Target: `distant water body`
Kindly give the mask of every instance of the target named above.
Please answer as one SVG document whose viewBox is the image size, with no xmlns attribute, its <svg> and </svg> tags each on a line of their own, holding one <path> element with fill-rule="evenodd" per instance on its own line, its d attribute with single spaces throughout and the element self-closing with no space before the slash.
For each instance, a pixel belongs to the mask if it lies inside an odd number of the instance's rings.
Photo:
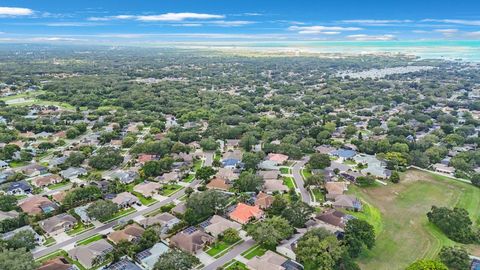
<svg viewBox="0 0 480 270">
<path fill-rule="evenodd" d="M 260 50 L 276 48 L 280 49 L 291 50 L 295 49 L 321 53 L 348 53 L 352 54 L 369 53 L 398 53 L 419 56 L 417 57 L 432 59 L 443 59 L 456 60 L 460 59 L 471 62 L 480 62 L 480 40 L 478 41 L 307 41 L 297 42 L 293 41 L 289 42 L 256 42 L 240 44 L 236 44 L 236 47 L 245 47 Z"/>
</svg>

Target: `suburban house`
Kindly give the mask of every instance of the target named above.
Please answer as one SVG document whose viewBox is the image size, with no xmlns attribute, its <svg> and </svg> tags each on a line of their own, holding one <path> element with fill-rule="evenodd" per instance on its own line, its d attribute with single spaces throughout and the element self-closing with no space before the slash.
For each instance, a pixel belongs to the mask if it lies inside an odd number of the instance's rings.
<svg viewBox="0 0 480 270">
<path fill-rule="evenodd" d="M 261 162 L 258 164 L 258 168 L 264 170 L 278 170 L 277 162 L 269 160 L 265 160 Z"/>
<path fill-rule="evenodd" d="M 238 147 L 239 147 L 240 140 L 234 139 L 227 139 L 226 142 L 225 147 L 227 148 L 226 151 L 233 150 Z"/>
<path fill-rule="evenodd" d="M 120 230 L 114 231 L 108 234 L 107 239 L 115 244 L 117 244 L 122 241 L 135 242 L 136 242 L 140 239 L 143 234 L 145 230 L 140 226 L 139 225 L 134 223 L 135 224 L 128 225 L 124 228 Z"/>
<path fill-rule="evenodd" d="M 238 203 L 235 209 L 229 214 L 229 218 L 240 223 L 241 224 L 246 224 L 252 220 L 256 219 L 260 219 L 264 216 L 264 212 L 262 211 L 258 205 L 252 206 L 242 203 Z"/>
<path fill-rule="evenodd" d="M 162 175 L 155 178 L 155 180 L 161 183 L 167 183 L 179 181 L 181 178 L 180 174 L 177 172 L 173 171 L 171 172 L 165 173 Z"/>
<path fill-rule="evenodd" d="M 266 160 L 272 161 L 273 162 L 277 165 L 281 165 L 285 163 L 288 159 L 289 157 L 287 155 L 275 153 L 271 153 L 267 155 Z"/>
<path fill-rule="evenodd" d="M 216 177 L 217 178 L 212 179 L 206 186 L 208 189 L 212 189 L 219 190 L 228 191 L 232 186 L 230 183 L 230 181 L 225 179 Z"/>
<path fill-rule="evenodd" d="M 120 207 L 118 208 L 125 208 L 130 207 L 136 204 L 140 206 L 140 202 L 138 198 L 132 194 L 128 192 L 123 192 L 118 194 L 111 200 L 111 201 L 115 203 Z"/>
<path fill-rule="evenodd" d="M 20 171 L 24 174 L 30 177 L 31 177 L 47 173 L 48 172 L 48 168 L 44 166 L 34 163 L 35 164 L 30 164 L 20 168 Z"/>
<path fill-rule="evenodd" d="M 338 157 L 340 161 L 342 161 L 346 160 L 351 159 L 357 154 L 356 151 L 348 149 L 341 148 L 336 150 L 332 152 L 331 151 L 331 155 Z"/>
<path fill-rule="evenodd" d="M 91 243 L 90 244 L 78 246 L 68 252 L 69 256 L 73 259 L 78 261 L 83 266 L 88 269 L 92 268 L 96 264 L 101 263 L 109 253 L 113 251 L 113 246 L 103 239 Z"/>
<path fill-rule="evenodd" d="M 230 228 L 238 231 L 239 230 L 241 229 L 241 225 L 235 222 L 229 220 L 217 215 L 213 215 L 210 219 L 201 223 L 200 225 L 204 230 L 206 232 L 210 234 L 215 237 L 217 237 L 222 234 L 225 230 L 230 229 Z"/>
<path fill-rule="evenodd" d="M 64 213 L 57 215 L 41 221 L 39 222 L 39 226 L 48 234 L 46 235 L 52 236 L 57 235 L 63 232 L 67 231 L 71 229 L 77 224 L 77 220 L 72 216 L 68 214 Z"/>
<path fill-rule="evenodd" d="M 277 192 L 282 193 L 286 192 L 290 189 L 285 185 L 284 185 L 282 180 L 266 180 L 265 182 L 264 180 L 263 190 L 265 193 L 270 194 Z"/>
<path fill-rule="evenodd" d="M 22 210 L 24 212 L 28 214 L 33 215 L 44 213 L 49 213 L 56 210 L 58 207 L 55 203 L 51 201 L 47 198 L 42 196 L 37 195 L 26 199 L 21 203 L 20 202 L 19 206 Z"/>
<path fill-rule="evenodd" d="M 348 195 L 340 195 L 335 197 L 335 201 L 332 203 L 333 207 L 337 208 L 341 208 L 354 211 L 360 211 L 362 208 L 362 204 L 360 200 L 354 196 Z"/>
<path fill-rule="evenodd" d="M 266 171 L 258 171 L 257 174 L 258 175 L 262 177 L 265 181 L 268 180 L 277 180 L 279 178 L 280 174 L 279 170 L 268 170 Z"/>
<path fill-rule="evenodd" d="M 117 179 L 121 182 L 127 184 L 132 183 L 135 179 L 139 177 L 138 173 L 134 171 L 129 171 L 117 170 L 108 176 L 108 179 L 115 180 L 113 179 Z"/>
<path fill-rule="evenodd" d="M 274 197 L 271 195 L 261 192 L 256 196 L 255 201 L 255 205 L 259 206 L 261 210 L 262 209 L 268 209 L 272 204 L 274 200 Z"/>
<path fill-rule="evenodd" d="M 44 237 L 43 237 L 36 232 L 30 225 L 26 225 L 26 226 L 21 227 L 9 232 L 3 234 L 1 238 L 3 240 L 8 240 L 12 238 L 13 236 L 22 231 L 27 231 L 31 232 L 34 236 L 35 242 L 40 245 L 45 241 Z"/>
<path fill-rule="evenodd" d="M 212 243 L 216 239 L 208 234 L 193 227 L 190 227 L 176 234 L 171 238 L 170 243 L 174 246 L 188 253 L 195 254 L 198 250 L 202 250 L 206 246 Z"/>
<path fill-rule="evenodd" d="M 260 256 L 255 256 L 246 264 L 249 269 L 256 270 L 303 270 L 303 266 L 280 255 L 272 251 L 268 250 L 264 255 Z"/>
<path fill-rule="evenodd" d="M 327 200 L 335 200 L 336 197 L 340 195 L 343 195 L 344 192 L 348 190 L 348 182 L 326 182 L 324 185 L 326 192 L 327 192 L 326 197 Z"/>
<path fill-rule="evenodd" d="M 104 268 L 104 270 L 144 270 L 144 269 L 139 267 L 138 265 L 131 261 L 127 258 L 125 258 L 121 260 L 108 266 L 107 268 Z"/>
<path fill-rule="evenodd" d="M 144 219 L 139 221 L 139 224 L 146 228 L 150 226 L 155 225 L 157 224 L 161 226 L 162 230 L 161 228 L 162 233 L 166 233 L 171 229 L 177 224 L 178 224 L 182 221 L 181 220 L 169 213 L 161 213 L 152 217 L 148 217 Z"/>
<path fill-rule="evenodd" d="M 36 269 L 39 270 L 77 270 L 78 268 L 74 265 L 70 264 L 64 257 L 58 257 L 43 263 L 43 265 Z"/>
<path fill-rule="evenodd" d="M 185 202 L 181 202 L 175 206 L 172 210 L 171 209 L 172 213 L 179 215 L 183 215 L 186 211 L 186 206 Z"/>
<path fill-rule="evenodd" d="M 316 216 L 317 221 L 318 220 L 326 223 L 340 228 L 344 228 L 346 224 L 349 219 L 354 218 L 341 212 L 334 209 L 330 209 L 328 210 L 324 211 Z"/>
<path fill-rule="evenodd" d="M 34 178 L 31 182 L 34 186 L 39 187 L 45 187 L 49 185 L 58 183 L 62 181 L 62 178 L 58 175 L 53 174 L 49 174 L 47 175 L 41 176 Z"/>
<path fill-rule="evenodd" d="M 169 250 L 169 247 L 164 243 L 162 242 L 158 242 L 160 243 L 157 243 L 152 247 L 137 254 L 135 256 L 136 261 L 140 263 L 145 269 L 150 270 L 154 269 L 154 265 L 158 260 L 161 255 L 165 253 Z M 124 270 L 131 270 L 129 269 L 121 269 Z"/>
<path fill-rule="evenodd" d="M 10 195 L 24 195 L 29 194 L 32 192 L 32 188 L 31 187 L 25 180 L 20 180 L 22 181 L 12 182 L 10 185 L 7 190 L 7 194 Z"/>
<path fill-rule="evenodd" d="M 13 219 L 18 217 L 19 215 L 19 213 L 17 211 L 13 210 L 7 212 L 3 211 L 0 210 L 0 222 L 7 219 Z"/>
<path fill-rule="evenodd" d="M 74 208 L 74 212 L 80 217 L 82 223 L 87 224 L 91 223 L 91 219 L 88 215 L 87 210 L 89 206 L 90 205 L 83 205 L 85 206 L 81 206 Z"/>
<path fill-rule="evenodd" d="M 142 154 L 138 156 L 137 161 L 138 163 L 143 164 L 149 161 L 151 161 L 156 160 L 156 156 L 155 155 L 147 154 Z"/>
<path fill-rule="evenodd" d="M 133 191 L 141 194 L 145 197 L 151 197 L 155 194 L 158 194 L 158 190 L 161 188 L 161 184 L 154 182 L 145 181 L 145 182 L 139 184 L 135 186 L 134 185 Z"/>
<path fill-rule="evenodd" d="M 77 168 L 71 167 L 67 169 L 60 172 L 59 174 L 65 179 L 70 179 L 77 178 L 80 176 L 85 175 L 88 173 L 86 169 L 79 167 Z"/>
<path fill-rule="evenodd" d="M 235 173 L 234 170 L 227 168 L 219 168 L 218 171 L 215 176 L 219 178 L 228 180 L 233 181 L 238 179 L 239 177 L 238 173 Z"/>
<path fill-rule="evenodd" d="M 356 182 L 357 178 L 360 177 L 364 176 L 363 174 L 353 171 L 348 171 L 340 173 L 340 176 L 352 182 Z"/>
<path fill-rule="evenodd" d="M 455 168 L 453 167 L 448 166 L 441 163 L 437 163 L 433 165 L 432 164 L 433 169 L 437 172 L 446 174 L 453 175 L 455 172 Z"/>
</svg>

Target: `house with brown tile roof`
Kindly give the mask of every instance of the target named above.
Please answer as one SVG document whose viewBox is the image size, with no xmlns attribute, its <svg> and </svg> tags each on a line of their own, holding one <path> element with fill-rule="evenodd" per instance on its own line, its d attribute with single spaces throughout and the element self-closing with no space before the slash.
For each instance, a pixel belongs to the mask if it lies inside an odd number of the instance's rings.
<svg viewBox="0 0 480 270">
<path fill-rule="evenodd" d="M 142 227 L 146 228 L 153 225 L 160 225 L 162 229 L 162 233 L 166 233 L 167 231 L 171 229 L 177 224 L 181 222 L 181 220 L 169 213 L 161 213 L 152 217 L 148 217 L 144 219 L 139 221 L 139 223 Z"/>
<path fill-rule="evenodd" d="M 231 181 L 235 180 L 239 178 L 239 175 L 232 170 L 233 169 L 227 168 L 219 168 L 218 171 L 215 176 L 219 178 L 226 179 Z"/>
<path fill-rule="evenodd" d="M 278 192 L 283 193 L 288 191 L 289 189 L 283 182 L 282 180 L 266 180 L 265 182 L 264 180 L 263 191 L 266 193 L 271 194 L 275 192 Z"/>
<path fill-rule="evenodd" d="M 52 199 L 57 202 L 59 203 L 63 202 L 64 199 L 67 193 L 64 191 L 59 191 L 59 192 L 52 194 Z"/>
<path fill-rule="evenodd" d="M 49 185 L 58 183 L 62 181 L 62 179 L 59 175 L 51 174 L 47 174 L 49 175 L 45 175 L 34 178 L 31 182 L 34 186 L 41 187 L 45 187 Z"/>
<path fill-rule="evenodd" d="M 225 230 L 229 229 L 240 230 L 242 226 L 238 223 L 229 220 L 217 215 L 214 215 L 209 219 L 207 223 L 208 225 L 204 227 L 204 231 L 210 234 L 215 237 L 217 237 L 222 234 Z"/>
<path fill-rule="evenodd" d="M 53 211 L 57 208 L 58 208 L 56 204 L 51 201 L 47 198 L 42 196 L 37 195 L 26 199 L 21 203 L 20 202 L 19 206 L 22 210 L 24 212 L 28 214 L 33 215 L 44 213 L 48 213 Z"/>
<path fill-rule="evenodd" d="M 77 220 L 72 216 L 68 214 L 64 213 L 57 215 L 41 221 L 40 220 L 39 225 L 47 234 L 48 235 L 52 236 L 69 230 L 74 227 L 77 222 Z"/>
<path fill-rule="evenodd" d="M 73 259 L 78 261 L 81 265 L 88 269 L 92 268 L 94 266 L 99 263 L 103 262 L 108 254 L 113 251 L 114 247 L 105 240 L 106 239 L 101 239 L 101 240 L 93 242 L 87 245 L 81 245 L 76 247 L 68 252 L 69 256 Z"/>
<path fill-rule="evenodd" d="M 288 259 L 272 251 L 268 250 L 265 254 L 261 256 L 257 256 L 253 257 L 250 261 L 247 262 L 247 266 L 249 269 L 256 270 L 286 270 L 286 269 L 283 265 L 284 263 L 288 261 Z"/>
<path fill-rule="evenodd" d="M 274 200 L 274 197 L 271 195 L 261 192 L 256 196 L 255 205 L 258 205 L 261 209 L 265 209 L 269 208 L 272 204 Z"/>
<path fill-rule="evenodd" d="M 252 206 L 242 203 L 238 203 L 235 209 L 229 214 L 229 218 L 240 223 L 241 224 L 246 224 L 252 220 L 261 218 L 264 216 L 264 212 L 262 211 L 258 205 Z"/>
<path fill-rule="evenodd" d="M 155 194 L 158 194 L 158 190 L 161 188 L 161 184 L 155 182 L 145 181 L 145 182 L 138 184 L 135 187 L 134 185 L 133 191 L 137 192 L 141 194 L 145 197 L 151 197 Z"/>
<path fill-rule="evenodd" d="M 348 188 L 347 189 L 348 183 L 346 182 L 326 182 L 324 186 L 327 192 L 326 196 L 327 200 L 333 200 L 338 196 L 343 194 Z"/>
<path fill-rule="evenodd" d="M 76 270 L 77 268 L 71 264 L 63 257 L 59 257 L 54 259 L 53 259 L 46 262 L 41 266 L 38 268 L 36 269 L 39 270 Z"/>
<path fill-rule="evenodd" d="M 341 212 L 334 209 L 329 209 L 317 215 L 316 218 L 317 219 L 328 224 L 338 227 L 343 228 L 345 227 L 348 220 L 348 219 L 347 215 Z"/>
<path fill-rule="evenodd" d="M 135 242 L 136 242 L 140 239 L 143 234 L 145 230 L 140 226 L 139 225 L 134 223 L 135 224 L 127 225 L 124 229 L 112 232 L 108 234 L 107 239 L 114 243 L 115 244 L 117 244 L 122 241 Z"/>
<path fill-rule="evenodd" d="M 135 204 L 140 205 L 140 200 L 134 195 L 128 192 L 123 192 L 118 194 L 111 200 L 111 201 L 115 203 L 120 207 L 118 208 L 124 208 L 133 206 Z"/>
<path fill-rule="evenodd" d="M 227 191 L 233 186 L 228 182 L 230 181 L 220 178 L 217 177 L 213 179 L 205 186 L 209 189 L 222 190 Z"/>
<path fill-rule="evenodd" d="M 271 162 L 275 162 L 276 165 L 280 165 L 285 163 L 289 158 L 287 155 L 276 153 L 271 153 L 267 155 L 266 160 L 273 161 Z"/>
<path fill-rule="evenodd" d="M 208 234 L 193 227 L 190 227 L 176 234 L 172 237 L 170 243 L 174 246 L 188 253 L 195 254 L 198 250 L 202 250 L 206 246 L 212 243 L 216 239 Z"/>
</svg>

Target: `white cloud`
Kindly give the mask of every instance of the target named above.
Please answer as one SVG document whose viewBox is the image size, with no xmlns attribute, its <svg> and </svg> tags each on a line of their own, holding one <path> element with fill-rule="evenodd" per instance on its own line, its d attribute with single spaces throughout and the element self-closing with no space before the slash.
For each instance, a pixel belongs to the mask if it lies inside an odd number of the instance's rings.
<svg viewBox="0 0 480 270">
<path fill-rule="evenodd" d="M 26 16 L 31 15 L 35 12 L 32 10 L 27 8 L 11 7 L 0 7 L 0 16 Z"/>
<path fill-rule="evenodd" d="M 188 19 L 221 19 L 226 17 L 223 15 L 208 14 L 198 13 L 192 13 L 186 12 L 184 13 L 168 13 L 157 15 L 146 15 L 136 16 L 135 20 L 144 21 L 182 21 Z"/>
<path fill-rule="evenodd" d="M 433 31 L 438 32 L 444 34 L 453 34 L 458 32 L 458 29 L 437 29 Z"/>
<path fill-rule="evenodd" d="M 413 33 L 421 34 L 430 33 L 428 31 L 424 30 L 412 30 Z"/>
<path fill-rule="evenodd" d="M 356 35 L 351 35 L 347 36 L 347 39 L 358 41 L 385 41 L 394 40 L 396 37 L 393 35 L 388 34 L 382 35 L 370 35 L 362 34 L 358 34 Z"/>
<path fill-rule="evenodd" d="M 53 22 L 49 23 L 41 24 L 43 25 L 51 27 L 80 27 L 97 26 L 102 25 L 101 23 L 87 22 Z"/>
<path fill-rule="evenodd" d="M 365 19 L 359 19 L 357 20 L 343 20 L 340 22 L 347 23 L 363 24 L 368 25 L 380 25 L 378 26 L 391 24 L 410 23 L 414 21 L 410 20 L 385 20 Z"/>
<path fill-rule="evenodd" d="M 465 34 L 467 37 L 474 38 L 480 38 L 480 31 L 476 31 L 474 32 L 469 32 Z"/>
<path fill-rule="evenodd" d="M 324 34 L 327 32 L 332 32 L 351 31 L 355 31 L 362 30 L 362 28 L 354 27 L 350 27 L 330 26 L 291 26 L 287 29 L 291 31 L 296 31 L 300 34 Z"/>
<path fill-rule="evenodd" d="M 456 24 L 474 26 L 480 26 L 480 20 L 469 20 L 451 19 L 425 19 L 421 21 L 424 22 L 434 22 L 445 23 Z"/>
<path fill-rule="evenodd" d="M 173 26 L 177 26 L 190 27 L 199 27 L 203 25 L 204 24 L 198 23 L 184 23 L 182 24 L 173 24 Z"/>
</svg>

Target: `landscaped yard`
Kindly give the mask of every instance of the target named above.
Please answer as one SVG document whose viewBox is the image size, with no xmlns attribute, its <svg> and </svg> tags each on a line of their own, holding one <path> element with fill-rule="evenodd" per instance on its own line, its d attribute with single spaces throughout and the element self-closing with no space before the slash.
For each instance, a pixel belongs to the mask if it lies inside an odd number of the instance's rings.
<svg viewBox="0 0 480 270">
<path fill-rule="evenodd" d="M 301 172 L 302 175 L 305 179 L 312 175 L 311 170 L 309 169 L 302 169 Z"/>
<path fill-rule="evenodd" d="M 82 245 L 86 245 L 93 242 L 103 239 L 103 235 L 99 234 L 96 234 L 83 240 L 76 242 L 77 246 Z"/>
<path fill-rule="evenodd" d="M 74 228 L 68 231 L 67 230 L 67 234 L 71 236 L 79 234 L 91 229 L 94 228 L 93 224 L 86 225 L 80 222 L 74 227 Z"/>
<path fill-rule="evenodd" d="M 136 211 L 136 209 L 132 207 L 124 209 L 118 211 L 112 218 L 106 221 L 102 221 L 100 222 L 107 223 L 113 221 L 127 215 L 132 213 Z"/>
<path fill-rule="evenodd" d="M 50 185 L 47 187 L 51 190 L 54 190 L 65 186 L 71 183 L 67 181 L 62 181 L 62 182 Z"/>
<path fill-rule="evenodd" d="M 181 185 L 175 184 L 168 184 L 164 186 L 163 186 L 160 192 L 161 195 L 164 196 L 170 196 L 174 194 L 175 192 L 179 191 L 182 187 Z"/>
<path fill-rule="evenodd" d="M 156 202 L 158 201 L 151 197 L 149 198 L 145 197 L 141 194 L 137 192 L 133 192 L 132 190 L 132 194 L 134 194 L 140 201 L 143 205 L 148 206 Z"/>
<path fill-rule="evenodd" d="M 280 169 L 281 174 L 291 174 L 291 170 L 290 168 L 282 167 Z"/>
<path fill-rule="evenodd" d="M 311 193 L 314 195 L 316 202 L 323 202 L 325 197 L 324 196 L 323 191 L 322 193 L 321 189 L 317 188 L 313 188 L 312 190 L 311 188 Z"/>
<path fill-rule="evenodd" d="M 42 244 L 47 247 L 50 246 L 54 245 L 56 242 L 54 238 L 53 237 L 50 237 L 46 238 L 44 243 Z"/>
<path fill-rule="evenodd" d="M 225 270 L 232 269 L 248 270 L 247 266 L 243 263 L 235 260 L 233 260 L 224 265 L 223 267 Z"/>
<path fill-rule="evenodd" d="M 197 160 L 195 160 L 194 163 L 193 170 L 196 171 L 202 167 L 203 161 L 204 160 L 199 159 Z"/>
<path fill-rule="evenodd" d="M 86 270 L 86 268 L 81 265 L 78 261 L 73 260 L 69 257 L 68 256 L 67 252 L 63 250 L 58 250 L 46 255 L 35 260 L 36 261 L 40 263 L 43 263 L 50 260 L 55 259 L 53 258 L 63 257 L 71 264 L 75 264 L 76 267 L 81 270 Z"/>
<path fill-rule="evenodd" d="M 365 205 L 363 213 L 351 213 L 357 217 L 368 220 L 375 228 L 377 235 L 377 241 L 375 247 L 370 251 L 364 253 L 358 261 L 362 269 L 403 269 L 414 261 L 423 258 L 435 258 L 442 246 L 458 244 L 450 240 L 434 226 L 428 222 L 426 215 L 432 205 L 465 208 L 470 213 L 472 220 L 478 224 L 480 216 L 480 189 L 468 184 L 453 180 L 448 178 L 417 170 L 410 170 L 401 175 L 401 180 L 399 184 L 366 188 L 360 188 L 353 186 L 349 187 L 349 193 L 355 194 L 369 204 Z M 473 255 L 480 256 L 480 245 L 467 245 L 466 247 Z"/>
<path fill-rule="evenodd" d="M 241 254 L 244 258 L 249 259 L 249 260 L 256 256 L 261 256 L 266 253 L 267 249 L 264 248 L 257 244 L 253 246 Z"/>
<path fill-rule="evenodd" d="M 294 179 L 291 177 L 283 177 L 283 183 L 290 189 L 295 188 L 295 186 Z"/>
<path fill-rule="evenodd" d="M 195 178 L 195 175 L 193 174 L 189 174 L 188 176 L 183 179 L 183 181 L 188 183 L 192 182 Z"/>
<path fill-rule="evenodd" d="M 227 249 L 227 248 L 231 245 L 223 241 L 216 241 L 211 247 L 211 248 L 206 251 L 207 254 L 213 257 L 214 257 L 219 254 L 223 251 Z"/>
</svg>

